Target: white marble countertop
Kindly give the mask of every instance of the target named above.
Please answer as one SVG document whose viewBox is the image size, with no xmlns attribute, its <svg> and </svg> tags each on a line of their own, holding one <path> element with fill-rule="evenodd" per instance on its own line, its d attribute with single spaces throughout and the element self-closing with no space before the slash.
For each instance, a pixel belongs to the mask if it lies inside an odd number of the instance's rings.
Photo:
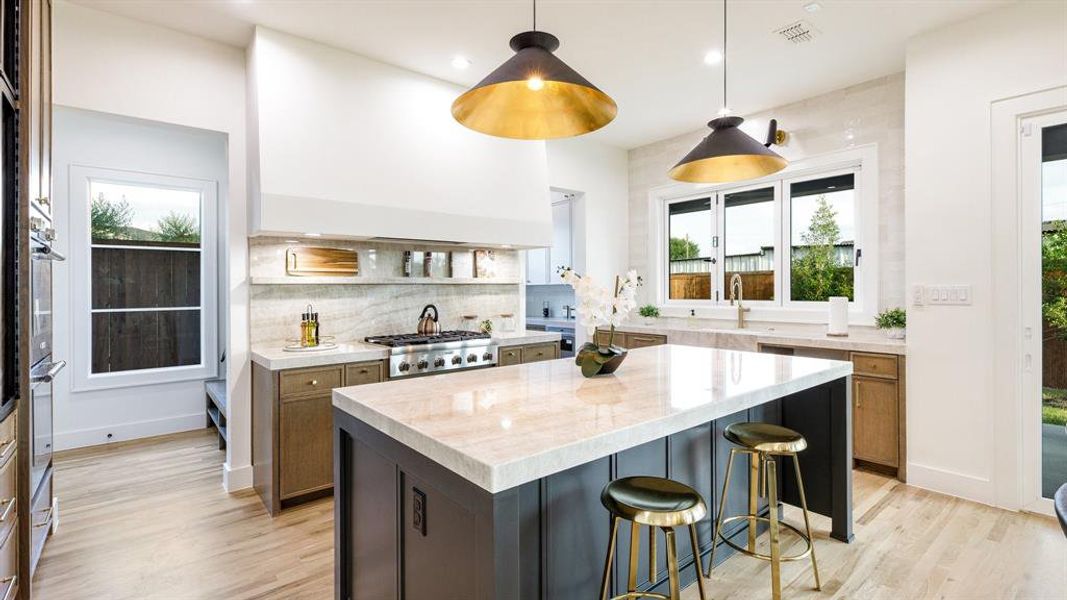
<svg viewBox="0 0 1067 600">
<path fill-rule="evenodd" d="M 333 393 L 333 405 L 492 493 L 498 492 L 645 443 L 798 391 L 850 375 L 853 366 L 846 362 L 686 346 L 673 344 L 632 350 L 615 375 L 584 379 L 572 358 L 337 389 Z"/>
<path fill-rule="evenodd" d="M 279 342 L 275 344 L 263 344 L 254 346 L 251 350 L 252 361 L 270 370 L 280 370 L 386 359 L 389 355 L 389 347 L 361 342 L 340 343 L 336 349 L 307 352 L 289 352 L 282 350 L 284 343 Z M 501 347 L 558 341 L 562 336 L 558 333 L 537 331 L 495 332 L 491 338 Z"/>
<path fill-rule="evenodd" d="M 827 336 L 825 324 L 748 322 L 745 329 L 738 329 L 732 320 L 697 318 L 659 317 L 654 319 L 635 317 L 616 329 L 623 332 L 652 333 L 669 336 L 667 341 L 704 346 L 755 350 L 757 344 L 777 344 L 850 351 L 869 352 L 903 355 L 907 352 L 905 340 L 887 339 L 884 332 L 874 327 L 851 326 L 847 337 Z"/>
</svg>

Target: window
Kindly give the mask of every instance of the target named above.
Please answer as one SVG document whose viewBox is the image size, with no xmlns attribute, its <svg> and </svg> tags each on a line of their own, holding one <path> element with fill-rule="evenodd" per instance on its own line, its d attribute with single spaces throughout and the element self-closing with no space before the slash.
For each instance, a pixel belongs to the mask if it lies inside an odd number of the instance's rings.
<svg viewBox="0 0 1067 600">
<path fill-rule="evenodd" d="M 743 299 L 755 311 L 752 316 L 781 316 L 775 310 L 825 311 L 821 306 L 832 296 L 848 297 L 854 314 L 871 317 L 877 309 L 877 274 L 875 270 L 877 251 L 877 168 L 864 171 L 863 164 L 876 164 L 877 155 L 873 148 L 845 150 L 847 156 L 823 157 L 819 161 L 795 165 L 774 177 L 740 185 L 711 186 L 686 196 L 652 198 L 658 208 L 664 232 L 650 240 L 664 270 L 658 299 L 663 305 L 727 307 L 731 294 L 731 282 L 740 279 Z"/>
<path fill-rule="evenodd" d="M 215 363 L 215 183 L 101 169 L 72 168 L 71 199 L 84 202 L 83 211 L 74 211 L 72 243 L 84 243 L 85 253 L 73 252 L 73 272 L 88 276 L 73 285 L 75 308 L 87 310 L 85 324 L 76 324 L 76 347 L 86 348 L 84 363 L 75 367 L 76 384 L 89 388 L 141 384 L 147 376 L 154 382 L 201 378 L 213 375 Z"/>
<path fill-rule="evenodd" d="M 669 299 L 711 299 L 711 283 L 713 255 L 713 243 L 710 198 L 705 198 L 676 203 L 669 205 L 668 227 Z"/>
</svg>

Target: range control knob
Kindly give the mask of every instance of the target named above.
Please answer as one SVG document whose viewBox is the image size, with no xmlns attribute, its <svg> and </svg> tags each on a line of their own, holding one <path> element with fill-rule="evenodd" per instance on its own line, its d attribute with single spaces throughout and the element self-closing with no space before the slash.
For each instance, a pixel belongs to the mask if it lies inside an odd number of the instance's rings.
<svg viewBox="0 0 1067 600">
<path fill-rule="evenodd" d="M 451 363 L 454 365 L 458 365 L 462 363 L 462 357 L 458 355 L 456 355 L 452 357 Z"/>
<path fill-rule="evenodd" d="M 467 361 L 468 363 L 472 363 L 477 362 L 478 358 L 477 354 L 471 354 L 467 356 Z"/>
<path fill-rule="evenodd" d="M 442 357 L 437 357 L 434 362 L 434 367 L 438 368 L 443 367 L 444 367 L 446 362 L 444 358 Z"/>
<path fill-rule="evenodd" d="M 493 358 L 493 354 L 490 352 L 485 352 L 482 357 L 483 362 L 484 361 L 491 361 Z"/>
<path fill-rule="evenodd" d="M 428 367 L 428 361 L 424 359 L 420 360 L 417 364 L 417 368 L 422 369 L 424 369 Z"/>
<path fill-rule="evenodd" d="M 398 370 L 401 372 L 405 372 L 409 371 L 410 367 L 410 365 L 406 362 L 401 362 L 398 366 Z"/>
</svg>

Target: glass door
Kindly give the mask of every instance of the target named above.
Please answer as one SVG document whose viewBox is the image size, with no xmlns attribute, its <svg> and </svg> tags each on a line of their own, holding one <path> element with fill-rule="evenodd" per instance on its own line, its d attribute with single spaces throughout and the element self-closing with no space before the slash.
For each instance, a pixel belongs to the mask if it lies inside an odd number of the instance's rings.
<svg viewBox="0 0 1067 600">
<path fill-rule="evenodd" d="M 1027 408 L 1024 424 L 1024 445 L 1026 508 L 1041 512 L 1051 512 L 1051 499 L 1060 486 L 1067 484 L 1067 113 L 1062 112 L 1026 119 L 1021 129 L 1021 241 L 1020 264 L 1023 281 L 1023 387 Z"/>
</svg>

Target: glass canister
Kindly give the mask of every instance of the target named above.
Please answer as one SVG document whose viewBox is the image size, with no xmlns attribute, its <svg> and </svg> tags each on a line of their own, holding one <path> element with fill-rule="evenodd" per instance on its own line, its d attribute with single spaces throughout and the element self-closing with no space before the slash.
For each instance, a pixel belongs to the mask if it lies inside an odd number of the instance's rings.
<svg viewBox="0 0 1067 600">
<path fill-rule="evenodd" d="M 506 332 L 514 332 L 516 329 L 516 320 L 513 313 L 503 313 L 499 315 L 501 326 L 501 331 Z"/>
<path fill-rule="evenodd" d="M 479 332 L 480 328 L 477 315 L 462 315 L 460 328 L 462 331 L 473 332 Z"/>
</svg>

